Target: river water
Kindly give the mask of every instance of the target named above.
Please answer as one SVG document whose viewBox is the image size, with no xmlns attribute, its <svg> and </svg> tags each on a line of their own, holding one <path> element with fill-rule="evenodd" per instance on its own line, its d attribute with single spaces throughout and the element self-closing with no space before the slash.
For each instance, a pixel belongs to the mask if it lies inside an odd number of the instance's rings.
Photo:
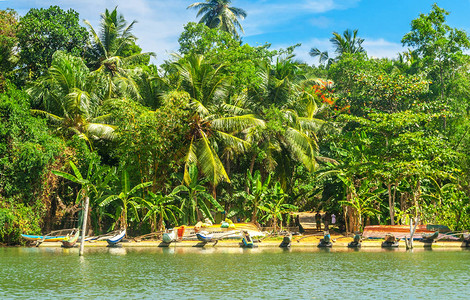
<svg viewBox="0 0 470 300">
<path fill-rule="evenodd" d="M 381 250 L 319 249 L 305 248 L 286 250 L 279 249 L 195 248 L 87 248 L 84 257 L 78 257 L 78 249 L 41 248 L 0 248 L 0 299 L 22 298 L 27 299 L 97 299 L 145 299 L 311 299 L 443 299 L 470 298 L 470 250 L 457 250 Z"/>
</svg>

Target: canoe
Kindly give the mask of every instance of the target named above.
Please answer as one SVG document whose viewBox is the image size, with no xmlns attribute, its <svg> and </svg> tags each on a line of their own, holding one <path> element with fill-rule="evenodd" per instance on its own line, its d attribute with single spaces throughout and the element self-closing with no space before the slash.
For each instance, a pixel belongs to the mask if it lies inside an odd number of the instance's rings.
<svg viewBox="0 0 470 300">
<path fill-rule="evenodd" d="M 214 235 L 212 234 L 210 234 L 206 231 L 202 231 L 197 233 L 196 232 L 197 239 L 202 242 L 204 242 L 206 243 L 211 241 Z"/>
<path fill-rule="evenodd" d="M 68 237 L 66 236 L 49 236 L 33 235 L 29 235 L 21 234 L 21 236 L 25 239 L 29 241 L 34 241 L 53 242 L 57 242 L 62 241 Z"/>
<path fill-rule="evenodd" d="M 108 243 L 108 245 L 115 245 L 120 242 L 125 237 L 126 233 L 126 229 L 123 229 L 121 232 L 114 236 L 106 240 Z"/>
<path fill-rule="evenodd" d="M 410 225 L 371 225 L 364 228 L 363 237 L 366 238 L 384 238 L 388 234 L 393 234 L 396 238 L 401 239 L 406 236 L 410 236 Z M 435 231 L 428 230 L 426 225 L 418 225 L 415 232 L 415 238 L 418 238 L 424 233 L 434 234 Z"/>
<path fill-rule="evenodd" d="M 79 231 L 78 228 L 75 232 L 67 236 L 62 242 L 62 247 L 66 248 L 70 248 L 74 247 L 78 240 L 79 236 Z"/>
</svg>

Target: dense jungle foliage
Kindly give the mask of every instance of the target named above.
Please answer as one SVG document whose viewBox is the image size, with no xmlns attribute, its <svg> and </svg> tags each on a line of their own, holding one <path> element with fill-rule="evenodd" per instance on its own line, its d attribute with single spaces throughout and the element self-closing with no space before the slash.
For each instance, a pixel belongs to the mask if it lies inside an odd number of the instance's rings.
<svg viewBox="0 0 470 300">
<path fill-rule="evenodd" d="M 184 224 L 192 224 L 206 217 L 217 222 L 226 217 L 276 227 L 292 223 L 290 212 L 320 210 L 336 214 L 340 228 L 348 232 L 359 230 L 368 224 L 407 224 L 409 218 L 419 216 L 423 224 L 444 224 L 455 230 L 470 229 L 469 129 L 470 85 L 469 35 L 446 24 L 448 12 L 434 5 L 429 13 L 417 16 L 401 43 L 409 49 L 392 60 L 368 57 L 357 29 L 332 34 L 333 54 L 313 47 L 309 54 L 320 59 L 318 64 L 311 66 L 296 60 L 293 54 L 297 46 L 274 50 L 269 45 L 253 46 L 243 42 L 241 20 L 248 16 L 244 10 L 229 6 L 230 1 L 212 0 L 189 6 L 198 10 L 201 22 L 186 24 L 179 38 L 180 50 L 159 66 L 152 63 L 153 53 L 143 53 L 132 31 L 135 21 L 129 23 L 116 8 L 102 13 L 99 29 L 87 22 L 81 23 L 77 12 L 53 6 L 46 9 L 32 9 L 22 17 L 13 10 L 0 10 L 0 244 L 18 244 L 20 233 L 37 233 L 78 226 L 84 196 L 90 198 L 89 228 L 96 234 L 124 226 L 133 236 Z"/>
</svg>

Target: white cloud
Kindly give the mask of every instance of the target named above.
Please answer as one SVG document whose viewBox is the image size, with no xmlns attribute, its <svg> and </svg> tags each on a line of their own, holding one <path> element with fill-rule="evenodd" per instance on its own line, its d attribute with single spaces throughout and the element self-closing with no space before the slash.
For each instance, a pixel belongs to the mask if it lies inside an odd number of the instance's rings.
<svg viewBox="0 0 470 300">
<path fill-rule="evenodd" d="M 242 27 L 244 27 L 246 35 L 250 36 L 268 32 L 276 25 L 286 24 L 290 21 L 300 16 L 311 15 L 316 15 L 333 10 L 343 10 L 354 6 L 361 0 L 299 0 L 293 1 L 275 0 L 253 1 L 244 0 L 242 1 L 238 1 L 236 6 L 244 8 L 247 11 L 248 15 L 247 19 L 243 21 Z"/>
<path fill-rule="evenodd" d="M 400 43 L 396 43 L 388 41 L 382 38 L 376 39 L 369 39 L 365 38 L 363 45 L 367 52 L 370 57 L 375 57 L 382 58 L 386 57 L 391 58 L 396 58 L 398 53 L 406 50 Z"/>
<path fill-rule="evenodd" d="M 318 16 L 320 17 L 313 18 L 309 21 L 312 25 L 318 28 L 324 29 L 329 27 L 333 24 L 333 20 L 323 16 Z"/>
</svg>

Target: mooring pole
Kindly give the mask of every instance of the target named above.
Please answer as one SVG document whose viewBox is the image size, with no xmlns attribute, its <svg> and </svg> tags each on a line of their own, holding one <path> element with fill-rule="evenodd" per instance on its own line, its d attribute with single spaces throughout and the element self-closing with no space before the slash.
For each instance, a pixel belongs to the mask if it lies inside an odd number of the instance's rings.
<svg viewBox="0 0 470 300">
<path fill-rule="evenodd" d="M 82 221 L 82 227 L 81 240 L 80 245 L 79 256 L 83 256 L 85 239 L 86 227 L 88 212 L 89 201 L 89 197 L 85 197 L 84 211 Z"/>
</svg>

